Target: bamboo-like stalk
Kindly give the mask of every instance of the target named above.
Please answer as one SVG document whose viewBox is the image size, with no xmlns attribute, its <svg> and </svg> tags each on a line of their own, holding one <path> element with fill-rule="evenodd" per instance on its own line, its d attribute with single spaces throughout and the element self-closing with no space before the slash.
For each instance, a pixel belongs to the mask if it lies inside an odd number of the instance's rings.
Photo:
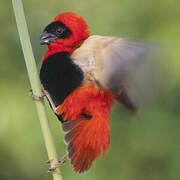
<svg viewBox="0 0 180 180">
<path fill-rule="evenodd" d="M 24 13 L 23 5 L 21 0 L 12 0 L 13 6 L 14 11 L 17 25 L 20 38 L 23 51 L 24 55 L 24 57 L 30 81 L 33 92 L 34 95 L 39 96 L 40 96 L 41 92 L 41 87 L 39 77 L 37 70 L 35 61 L 31 45 L 27 26 L 25 18 Z M 48 157 L 51 161 L 51 167 L 54 167 L 58 165 L 57 155 L 55 146 L 50 126 L 48 120 L 44 102 L 43 100 L 38 100 L 40 101 L 35 101 L 38 114 L 40 121 L 41 126 L 44 139 L 48 155 Z M 52 172 L 54 180 L 62 180 L 62 178 L 61 173 L 59 168 Z"/>
</svg>

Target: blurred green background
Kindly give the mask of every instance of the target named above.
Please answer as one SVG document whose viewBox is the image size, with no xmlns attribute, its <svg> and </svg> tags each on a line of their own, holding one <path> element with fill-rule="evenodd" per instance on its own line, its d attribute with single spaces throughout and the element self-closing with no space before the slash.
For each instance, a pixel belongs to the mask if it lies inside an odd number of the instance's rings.
<svg viewBox="0 0 180 180">
<path fill-rule="evenodd" d="M 45 26 L 58 14 L 65 11 L 70 11 L 75 12 L 83 16 L 88 23 L 92 34 L 97 34 L 113 36 L 121 36 L 125 37 L 160 41 L 168 44 L 167 52 L 171 58 L 162 62 L 168 69 L 169 78 L 166 79 L 167 83 L 166 92 L 156 104 L 149 106 L 136 115 L 128 112 L 124 107 L 118 108 L 114 108 L 111 114 L 111 144 L 107 154 L 104 158 L 99 158 L 88 172 L 81 175 L 73 173 L 68 161 L 61 167 L 62 173 L 65 180 L 107 180 L 111 179 L 132 180 L 180 180 L 180 20 L 180 0 L 153 0 L 149 1 L 133 0 L 113 0 L 109 1 L 97 0 L 86 1 L 82 0 L 58 0 L 50 1 L 24 0 L 24 7 L 34 52 L 38 66 L 40 68 L 40 60 L 46 48 L 39 45 L 39 36 Z M 45 163 L 47 156 L 34 103 L 28 96 L 28 92 L 30 88 L 14 17 L 11 1 L 2 1 L 0 8 L 0 180 L 17 180 L 21 179 L 30 180 L 30 179 L 47 180 L 52 179 L 51 174 L 46 173 L 48 168 Z M 65 146 L 59 122 L 48 107 L 49 117 L 57 147 L 58 155 L 61 156 L 65 153 Z"/>
</svg>

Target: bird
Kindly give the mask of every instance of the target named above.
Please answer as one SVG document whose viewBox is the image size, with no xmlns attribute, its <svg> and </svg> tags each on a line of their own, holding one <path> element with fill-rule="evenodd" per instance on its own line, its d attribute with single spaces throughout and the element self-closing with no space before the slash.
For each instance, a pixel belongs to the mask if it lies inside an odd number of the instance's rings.
<svg viewBox="0 0 180 180">
<path fill-rule="evenodd" d="M 126 78 L 132 67 L 139 63 L 147 55 L 148 47 L 145 42 L 110 36 L 91 35 L 86 21 L 78 14 L 71 12 L 65 12 L 57 15 L 44 29 L 40 37 L 40 45 L 48 45 L 48 49 L 45 53 L 41 61 L 40 76 L 40 80 L 43 87 L 43 93 L 47 98 L 52 109 L 59 120 L 62 124 L 62 130 L 66 133 L 64 139 L 67 146 L 67 156 L 74 171 L 78 173 L 82 173 L 86 171 L 91 167 L 93 162 L 102 154 L 104 156 L 108 149 L 110 142 L 110 112 L 112 107 L 115 103 L 115 101 L 119 102 L 129 109 L 135 112 L 137 107 L 129 92 L 126 83 Z"/>
</svg>

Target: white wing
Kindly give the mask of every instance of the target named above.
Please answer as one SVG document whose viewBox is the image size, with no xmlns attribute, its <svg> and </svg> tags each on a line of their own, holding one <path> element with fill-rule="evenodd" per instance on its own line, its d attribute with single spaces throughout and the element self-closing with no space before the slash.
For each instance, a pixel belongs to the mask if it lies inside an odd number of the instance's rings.
<svg viewBox="0 0 180 180">
<path fill-rule="evenodd" d="M 150 83 L 149 82 L 152 71 L 152 52 L 153 46 L 152 44 L 139 41 L 127 40 L 127 39 L 111 37 L 99 36 L 91 36 L 84 42 L 80 48 L 79 48 L 73 53 L 72 58 L 76 64 L 78 64 L 85 73 L 88 80 L 93 80 L 99 84 L 104 88 L 116 94 L 117 100 L 122 94 L 122 89 L 125 94 L 126 99 L 124 103 L 127 104 L 127 103 L 136 104 L 133 102 L 137 101 L 137 96 L 142 96 L 142 92 L 141 89 L 147 89 Z"/>
</svg>

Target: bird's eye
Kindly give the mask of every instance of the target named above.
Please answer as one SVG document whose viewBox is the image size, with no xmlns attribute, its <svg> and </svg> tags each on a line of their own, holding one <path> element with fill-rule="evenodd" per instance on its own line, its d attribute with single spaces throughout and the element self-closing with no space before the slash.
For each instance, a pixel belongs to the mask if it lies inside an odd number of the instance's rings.
<svg viewBox="0 0 180 180">
<path fill-rule="evenodd" d="M 58 28 L 56 31 L 57 34 L 62 34 L 63 33 L 65 29 L 63 28 Z"/>
</svg>

